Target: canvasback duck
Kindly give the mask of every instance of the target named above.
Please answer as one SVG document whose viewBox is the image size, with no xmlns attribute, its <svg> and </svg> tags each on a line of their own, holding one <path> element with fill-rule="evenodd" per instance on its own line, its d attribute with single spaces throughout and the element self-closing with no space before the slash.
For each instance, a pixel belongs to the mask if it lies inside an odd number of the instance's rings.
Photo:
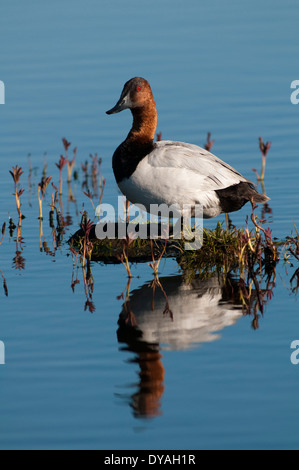
<svg viewBox="0 0 299 470">
<path fill-rule="evenodd" d="M 233 168 L 208 151 L 198 146 L 181 142 L 167 141 L 154 142 L 157 125 L 157 114 L 156 105 L 150 85 L 144 78 L 136 77 L 127 82 L 115 107 L 107 111 L 108 115 L 118 113 L 126 109 L 130 109 L 133 116 L 133 125 L 126 139 L 116 150 L 113 156 L 113 169 L 116 181 L 121 191 L 131 203 L 144 206 L 148 212 L 153 212 L 150 205 L 159 205 L 163 204 L 177 206 L 179 216 L 183 215 L 184 205 L 195 207 L 198 203 L 203 207 L 203 218 L 210 218 L 215 217 L 222 213 L 227 213 L 240 210 L 247 202 L 258 203 L 263 203 L 269 200 L 266 196 L 259 194 L 252 183 Z"/>
</svg>

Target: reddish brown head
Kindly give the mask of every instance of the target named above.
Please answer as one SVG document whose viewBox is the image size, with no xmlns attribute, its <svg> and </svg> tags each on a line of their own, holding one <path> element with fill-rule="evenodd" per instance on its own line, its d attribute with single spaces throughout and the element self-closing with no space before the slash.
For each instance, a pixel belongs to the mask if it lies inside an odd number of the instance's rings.
<svg viewBox="0 0 299 470">
<path fill-rule="evenodd" d="M 108 115 L 118 113 L 126 109 L 130 109 L 134 119 L 132 128 L 129 137 L 141 141 L 149 141 L 154 139 L 157 122 L 157 114 L 155 102 L 151 88 L 148 82 L 144 79 L 140 77 L 135 77 L 127 82 L 124 87 L 120 98 L 115 107 L 108 111 L 107 112 Z"/>
<path fill-rule="evenodd" d="M 144 79 L 140 77 L 135 77 L 127 82 L 124 87 L 120 98 L 118 102 L 115 107 L 108 111 L 107 112 L 108 115 L 118 113 L 126 109 L 130 109 L 139 108 L 149 105 L 153 100 L 153 96 L 151 88 L 148 82 Z"/>
</svg>

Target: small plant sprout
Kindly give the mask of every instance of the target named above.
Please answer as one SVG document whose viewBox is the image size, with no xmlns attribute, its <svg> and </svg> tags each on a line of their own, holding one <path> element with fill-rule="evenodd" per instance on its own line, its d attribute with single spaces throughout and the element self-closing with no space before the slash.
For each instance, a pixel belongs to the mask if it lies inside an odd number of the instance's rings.
<svg viewBox="0 0 299 470">
<path fill-rule="evenodd" d="M 104 178 L 101 182 L 100 187 L 100 192 L 99 205 L 97 209 L 96 208 L 92 199 L 93 195 L 89 188 L 87 191 L 83 191 L 83 193 L 90 201 L 94 210 L 94 211 L 98 217 L 99 222 L 100 220 L 100 209 L 102 202 L 106 181 Z"/>
<path fill-rule="evenodd" d="M 42 179 L 40 183 L 38 185 L 38 192 L 39 210 L 39 219 L 42 220 L 43 220 L 43 215 L 42 204 L 45 194 L 47 188 L 52 178 L 53 177 L 48 177 L 46 180 Z"/>
<path fill-rule="evenodd" d="M 259 147 L 262 154 L 262 169 L 261 174 L 260 176 L 256 169 L 253 169 L 251 170 L 255 172 L 258 181 L 264 181 L 266 167 L 266 163 L 267 155 L 269 151 L 271 146 L 271 142 L 268 142 L 264 143 L 262 137 L 259 137 Z"/>
<path fill-rule="evenodd" d="M 166 251 L 167 247 L 167 239 L 165 239 L 165 243 L 162 251 L 161 252 L 157 261 L 155 259 L 154 250 L 153 241 L 151 238 L 150 243 L 151 248 L 152 262 L 148 265 L 153 269 L 155 277 L 156 278 L 158 278 L 159 265 L 160 265 L 161 260 L 163 257 Z"/>
<path fill-rule="evenodd" d="M 47 171 L 48 167 L 47 162 L 46 156 L 47 158 L 47 154 L 45 151 L 44 156 L 44 166 L 42 174 L 43 179 L 46 179 L 47 175 Z"/>
<path fill-rule="evenodd" d="M 101 164 L 101 159 L 98 159 L 98 155 L 96 154 L 94 155 L 90 154 L 90 157 L 92 162 L 91 167 L 91 171 L 92 183 L 93 189 L 96 195 L 98 188 L 98 163 L 100 168 Z"/>
<path fill-rule="evenodd" d="M 100 188 L 101 189 L 100 193 L 99 206 L 101 206 L 103 198 L 106 182 L 106 179 L 102 179 L 101 181 Z"/>
<path fill-rule="evenodd" d="M 71 160 L 67 159 L 67 163 L 68 179 L 68 183 L 70 183 L 72 179 L 72 175 L 76 159 L 77 151 L 77 147 L 75 147 L 73 151 L 73 159 Z"/>
<path fill-rule="evenodd" d="M 258 236 L 261 230 L 264 235 L 267 246 L 271 253 L 274 261 L 278 260 L 278 254 L 277 247 L 276 247 L 272 238 L 272 232 L 269 228 L 265 229 L 259 224 L 257 220 L 258 220 L 257 216 L 255 216 L 255 209 L 259 206 L 255 205 L 252 201 L 252 210 L 251 219 L 255 227 L 257 236 Z M 260 221 L 260 223 L 265 223 L 265 221 Z"/>
<path fill-rule="evenodd" d="M 22 221 L 23 216 L 21 212 L 21 205 L 20 198 L 24 191 L 24 189 L 19 189 L 18 191 L 18 186 L 20 182 L 20 179 L 24 172 L 23 172 L 22 168 L 21 168 L 17 165 L 14 169 L 14 166 L 11 172 L 10 170 L 10 173 L 14 181 L 15 188 L 15 192 L 13 195 L 15 196 L 16 200 L 17 209 L 19 216 L 19 224 L 21 224 L 21 219 Z"/>
<path fill-rule="evenodd" d="M 83 193 L 90 201 L 93 207 L 94 211 L 96 211 L 96 209 L 92 199 L 92 194 L 88 188 L 88 191 L 87 192 L 83 192 Z"/>
<path fill-rule="evenodd" d="M 60 160 L 58 164 L 56 163 L 57 168 L 59 169 L 60 175 L 60 190 L 59 194 L 62 195 L 63 181 L 63 177 L 62 175 L 63 169 L 67 163 L 67 159 L 61 155 L 60 158 Z"/>
<path fill-rule="evenodd" d="M 208 132 L 207 136 L 207 140 L 205 146 L 204 146 L 206 150 L 210 152 L 215 142 L 215 140 L 211 140 L 211 132 Z"/>
<path fill-rule="evenodd" d="M 126 270 L 129 278 L 130 279 L 133 277 L 131 271 L 129 261 L 129 250 L 130 246 L 134 241 L 137 237 L 137 233 L 132 233 L 123 239 L 122 244 L 122 254 L 117 256 L 118 260 L 122 263 Z"/>
<path fill-rule="evenodd" d="M 62 138 L 62 140 L 65 152 L 65 158 L 68 159 L 68 150 L 71 144 L 72 143 L 68 142 L 66 138 Z"/>
</svg>

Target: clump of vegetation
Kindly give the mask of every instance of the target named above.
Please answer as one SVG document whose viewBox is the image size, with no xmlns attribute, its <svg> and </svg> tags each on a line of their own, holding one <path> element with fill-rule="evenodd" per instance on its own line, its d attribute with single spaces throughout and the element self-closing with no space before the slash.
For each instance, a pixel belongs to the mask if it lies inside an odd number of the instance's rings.
<svg viewBox="0 0 299 470">
<path fill-rule="evenodd" d="M 171 240 L 173 239 L 164 240 L 163 237 L 155 240 L 135 238 L 130 235 L 130 241 L 119 239 L 108 239 L 100 240 L 96 238 L 94 229 L 92 233 L 94 237 L 93 244 L 93 251 L 92 255 L 93 259 L 109 263 L 119 260 L 125 246 L 126 255 L 132 262 L 143 261 L 151 261 L 150 265 L 156 273 L 162 257 L 167 257 L 176 258 L 182 266 L 186 263 L 190 266 L 194 267 L 195 263 L 198 267 L 206 268 L 215 266 L 224 272 L 228 272 L 230 267 L 237 264 L 241 270 L 246 264 L 247 266 L 249 257 L 260 261 L 261 256 L 265 252 L 275 263 L 278 259 L 278 252 L 276 244 L 272 239 L 271 231 L 260 226 L 254 217 L 255 225 L 253 230 L 249 231 L 248 225 L 244 228 L 240 229 L 234 228 L 231 230 L 224 229 L 219 221 L 215 230 L 203 229 L 203 245 L 200 250 L 190 251 L 185 249 L 185 240 Z M 73 247 L 80 247 L 83 234 L 81 230 L 71 238 L 70 242 Z M 158 262 L 153 262 L 153 257 L 157 258 Z"/>
</svg>

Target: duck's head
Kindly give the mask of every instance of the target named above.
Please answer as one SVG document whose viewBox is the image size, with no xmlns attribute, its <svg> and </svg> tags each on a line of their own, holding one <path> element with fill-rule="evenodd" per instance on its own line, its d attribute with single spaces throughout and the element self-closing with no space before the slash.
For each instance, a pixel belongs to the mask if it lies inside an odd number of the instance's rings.
<svg viewBox="0 0 299 470">
<path fill-rule="evenodd" d="M 151 88 L 148 82 L 144 79 L 140 77 L 135 77 L 127 82 L 124 86 L 121 96 L 119 100 L 115 106 L 111 110 L 107 111 L 107 115 L 118 113 L 126 109 L 144 108 L 149 102 L 153 101 L 153 96 Z"/>
</svg>

